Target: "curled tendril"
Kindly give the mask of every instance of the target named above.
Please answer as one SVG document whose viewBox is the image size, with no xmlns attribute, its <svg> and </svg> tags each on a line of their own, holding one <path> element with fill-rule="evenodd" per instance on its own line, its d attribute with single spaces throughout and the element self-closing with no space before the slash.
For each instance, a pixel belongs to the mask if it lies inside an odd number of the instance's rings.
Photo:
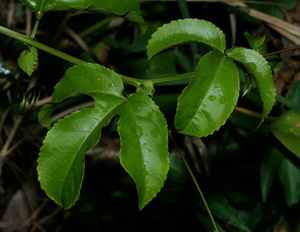
<svg viewBox="0 0 300 232">
<path fill-rule="evenodd" d="M 32 110 L 35 106 L 36 102 L 39 100 L 40 96 L 40 92 L 41 92 L 40 88 L 31 88 L 28 92 L 23 91 L 20 96 L 21 100 L 19 108 L 19 114 L 23 115 L 23 114 L 27 113 Z"/>
</svg>

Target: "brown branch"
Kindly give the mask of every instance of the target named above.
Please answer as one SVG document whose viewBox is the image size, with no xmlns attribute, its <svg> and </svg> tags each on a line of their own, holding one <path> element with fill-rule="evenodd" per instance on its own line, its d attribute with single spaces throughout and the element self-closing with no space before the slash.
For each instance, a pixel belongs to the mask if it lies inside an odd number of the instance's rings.
<svg viewBox="0 0 300 232">
<path fill-rule="evenodd" d="M 262 56 L 266 57 L 279 54 L 290 51 L 298 49 L 300 49 L 300 45 L 296 46 L 295 46 L 285 49 L 284 49 L 277 51 L 265 54 Z"/>
</svg>

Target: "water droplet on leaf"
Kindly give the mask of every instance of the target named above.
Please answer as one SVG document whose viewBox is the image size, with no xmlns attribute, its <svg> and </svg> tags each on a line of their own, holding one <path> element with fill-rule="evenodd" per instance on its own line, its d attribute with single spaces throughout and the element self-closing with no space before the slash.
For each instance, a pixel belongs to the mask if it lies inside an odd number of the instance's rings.
<svg viewBox="0 0 300 232">
<path fill-rule="evenodd" d="M 221 96 L 219 100 L 219 103 L 224 104 L 226 102 L 226 98 L 223 96 Z"/>
<path fill-rule="evenodd" d="M 154 129 L 150 131 L 150 134 L 155 138 L 157 138 L 159 136 L 159 132 L 155 129 Z"/>
<path fill-rule="evenodd" d="M 137 129 L 137 133 L 140 138 L 143 134 L 143 131 L 141 127 L 138 126 Z"/>
<path fill-rule="evenodd" d="M 209 100 L 212 101 L 216 100 L 216 97 L 214 95 L 210 95 L 212 96 L 209 96 Z"/>
</svg>

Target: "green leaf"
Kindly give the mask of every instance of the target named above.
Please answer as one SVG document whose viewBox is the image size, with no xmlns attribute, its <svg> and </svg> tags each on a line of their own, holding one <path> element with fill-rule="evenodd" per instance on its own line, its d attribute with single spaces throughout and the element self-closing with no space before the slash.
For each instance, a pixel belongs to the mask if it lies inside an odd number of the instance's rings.
<svg viewBox="0 0 300 232">
<path fill-rule="evenodd" d="M 273 83 L 272 78 L 271 70 L 269 65 L 262 55 L 257 52 L 256 51 L 244 48 L 235 48 L 228 51 L 227 55 L 243 65 L 251 75 L 255 81 L 258 87 L 260 94 L 262 102 L 263 108 L 263 116 L 260 123 L 261 124 L 270 112 L 275 102 L 276 90 Z"/>
<path fill-rule="evenodd" d="M 120 16 L 124 16 L 128 20 L 137 24 L 142 35 L 147 29 L 147 26 L 144 20 L 140 14 L 140 8 L 138 0 L 81 0 L 42 0 L 20 0 L 24 5 L 28 7 L 31 11 L 36 13 L 40 16 L 48 11 L 53 10 L 57 11 L 66 10 L 90 10 L 97 11 L 104 14 L 111 14 Z"/>
<path fill-rule="evenodd" d="M 40 152 L 38 162 L 38 177 L 42 187 L 48 196 L 65 209 L 69 208 L 75 203 L 79 196 L 84 172 L 84 156 L 86 152 L 98 143 L 101 135 L 101 129 L 109 124 L 111 118 L 117 114 L 121 116 L 119 124 L 119 133 L 122 141 L 121 156 L 121 162 L 123 166 L 136 182 L 139 195 L 140 210 L 160 191 L 166 178 L 169 161 L 167 142 L 167 124 L 162 114 L 152 100 L 144 93 L 133 94 L 127 99 L 122 96 L 123 84 L 119 75 L 110 70 L 96 64 L 83 64 L 68 69 L 64 76 L 56 86 L 50 105 L 44 109 L 41 117 L 45 122 L 49 119 L 44 114 L 53 112 L 51 107 L 65 99 L 80 93 L 88 95 L 95 100 L 95 105 L 91 108 L 86 108 L 75 112 L 57 122 L 47 134 Z"/>
<path fill-rule="evenodd" d="M 20 55 L 18 59 L 18 64 L 21 69 L 30 76 L 31 76 L 33 72 L 37 69 L 38 65 L 38 52 L 36 48 L 31 46 L 27 49 L 24 50 Z"/>
<path fill-rule="evenodd" d="M 298 166 L 297 166 L 287 158 L 284 158 L 280 166 L 279 165 L 278 173 L 279 179 L 284 189 L 284 192 L 287 203 L 290 206 L 299 202 L 300 196 L 300 170 Z"/>
<path fill-rule="evenodd" d="M 274 179 L 277 170 L 282 161 L 284 156 L 283 155 L 280 151 L 274 148 L 270 148 L 272 149 L 263 157 L 260 170 L 260 182 L 262 194 L 263 201 L 266 202 L 267 196 Z"/>
<path fill-rule="evenodd" d="M 273 74 L 277 73 L 282 67 L 283 65 L 282 58 L 278 56 L 274 55 L 272 56 L 270 56 L 266 57 L 266 59 L 268 62 L 272 70 Z"/>
<path fill-rule="evenodd" d="M 244 222 L 240 215 L 238 213 L 223 195 L 217 192 L 212 193 L 214 194 L 209 194 L 209 195 L 206 199 L 208 205 L 213 215 L 217 216 L 219 218 L 224 221 L 245 231 L 249 232 L 251 231 L 248 227 Z M 202 202 L 198 204 L 202 207 L 201 208 L 205 209 L 204 205 Z"/>
<path fill-rule="evenodd" d="M 138 0 L 113 0 L 115 1 L 107 0 L 62 0 L 20 0 L 23 4 L 27 6 L 31 11 L 36 12 L 44 13 L 50 10 L 70 10 L 74 9 L 79 10 L 85 10 L 87 9 L 92 10 L 96 10 L 100 11 L 104 13 L 110 13 L 118 15 L 122 15 L 126 13 L 131 10 L 135 10 L 139 11 L 139 4 Z"/>
<path fill-rule="evenodd" d="M 299 158 L 300 158 L 300 114 L 294 110 L 290 110 L 290 111 L 284 113 L 280 115 L 280 117 L 270 125 L 270 130 L 281 143 L 285 146 Z"/>
<path fill-rule="evenodd" d="M 247 39 L 250 46 L 253 49 L 261 54 L 263 54 L 267 53 L 266 36 L 266 34 L 258 38 L 253 37 L 252 35 L 247 32 L 244 33 L 244 34 Z"/>
<path fill-rule="evenodd" d="M 207 21 L 196 19 L 185 19 L 183 20 L 172 21 L 170 24 L 165 24 L 152 34 L 152 38 L 148 41 L 147 52 L 148 60 L 151 60 L 154 56 L 163 51 L 170 48 L 180 44 L 192 42 L 200 42 L 208 45 L 219 50 L 223 53 L 226 47 L 225 36 L 223 32 L 213 24 Z"/>
<path fill-rule="evenodd" d="M 187 87 L 183 91 L 178 100 L 177 112 L 175 118 L 175 128 L 181 133 L 192 135 L 198 137 L 208 136 L 221 127 L 226 121 L 232 112 L 237 102 L 239 94 L 239 81 L 237 68 L 234 64 L 232 60 L 226 57 L 220 52 L 218 50 L 215 50 L 205 55 L 199 62 L 195 73 L 195 77 Z"/>
<path fill-rule="evenodd" d="M 168 140 L 168 133 L 166 121 L 159 109 L 150 98 L 146 94 L 138 93 L 130 95 L 127 102 L 122 107 L 120 114 L 120 118 L 118 130 L 121 138 L 121 143 L 120 160 L 122 165 L 128 173 L 132 176 L 136 183 L 139 195 L 139 206 L 140 210 L 153 199 L 163 186 L 169 167 Z"/>
</svg>

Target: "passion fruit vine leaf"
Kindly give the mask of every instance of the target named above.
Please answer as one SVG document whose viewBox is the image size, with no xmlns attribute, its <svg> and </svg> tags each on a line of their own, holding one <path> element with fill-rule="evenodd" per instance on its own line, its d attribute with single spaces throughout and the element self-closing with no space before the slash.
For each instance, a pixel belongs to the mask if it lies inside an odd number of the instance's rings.
<svg viewBox="0 0 300 232">
<path fill-rule="evenodd" d="M 195 77 L 191 82 L 184 90 L 178 100 L 177 112 L 175 118 L 175 128 L 181 133 L 192 135 L 198 137 L 208 136 L 221 127 L 226 121 L 232 112 L 237 102 L 239 94 L 239 77 L 237 68 L 231 59 L 226 57 L 218 50 L 213 50 L 202 58 L 199 62 L 195 72 Z"/>
<path fill-rule="evenodd" d="M 272 74 L 271 69 L 268 63 L 264 57 L 256 51 L 245 48 L 234 48 L 227 52 L 228 57 L 232 58 L 241 64 L 251 75 L 257 85 L 261 97 L 263 108 L 263 114 L 260 125 L 268 115 L 273 107 L 274 103 L 275 103 L 276 91 L 274 84 L 272 80 Z"/>
<path fill-rule="evenodd" d="M 141 210 L 160 190 L 163 186 L 169 167 L 168 142 L 168 133 L 166 121 L 159 109 L 147 94 L 140 93 L 130 95 L 127 104 L 123 104 L 120 113 L 120 119 L 118 129 L 121 139 L 121 148 L 120 157 L 121 163 L 127 172 L 131 174 L 137 185 L 139 196 L 139 206 Z"/>
<path fill-rule="evenodd" d="M 151 60 L 154 56 L 163 51 L 170 48 L 180 44 L 192 42 L 200 42 L 208 45 L 219 50 L 219 51 L 224 52 L 226 45 L 225 37 L 224 32 L 210 22 L 204 20 L 194 19 L 186 19 L 182 20 L 173 21 L 169 24 L 165 24 L 152 34 L 152 38 L 148 41 L 147 52 L 148 60 Z"/>
<path fill-rule="evenodd" d="M 142 34 L 146 32 L 147 26 L 142 17 L 140 13 L 140 6 L 138 0 L 71 0 L 73 1 L 67 0 L 20 0 L 24 5 L 28 7 L 31 11 L 37 13 L 38 15 L 42 15 L 48 11 L 53 10 L 57 11 L 66 10 L 91 10 L 96 11 L 100 13 L 107 14 L 111 14 L 119 16 L 123 16 L 127 20 L 136 23 L 141 33 Z"/>
<path fill-rule="evenodd" d="M 75 10 L 73 9 L 82 10 L 87 10 L 85 9 L 93 10 L 97 10 L 104 13 L 110 13 L 118 15 L 122 15 L 126 13 L 131 10 L 139 11 L 139 1 L 137 0 L 92 0 L 47 0 L 41 1 L 43 0 L 20 0 L 23 4 L 29 8 L 33 12 L 39 12 L 42 14 L 50 10 Z"/>
<path fill-rule="evenodd" d="M 96 64 L 84 64 L 68 69 L 64 76 L 56 86 L 51 103 L 58 103 L 68 97 L 81 93 L 91 96 L 95 101 L 95 105 L 91 108 L 86 108 L 75 112 L 57 122 L 47 134 L 40 152 L 38 162 L 38 177 L 42 187 L 48 196 L 63 208 L 68 209 L 75 203 L 79 196 L 84 174 L 84 156 L 86 152 L 97 144 L 101 135 L 101 129 L 109 124 L 111 118 L 117 114 L 121 115 L 118 128 L 121 139 L 121 163 L 127 172 L 132 176 L 136 183 L 139 195 L 139 208 L 141 209 L 155 197 L 162 187 L 167 175 L 169 163 L 169 157 L 167 145 L 167 138 L 168 134 L 166 121 L 156 105 L 146 94 L 140 93 L 133 94 L 126 98 L 122 96 L 123 84 L 119 76 L 112 71 Z M 51 112 L 50 107 L 45 105 L 46 112 Z"/>
</svg>

